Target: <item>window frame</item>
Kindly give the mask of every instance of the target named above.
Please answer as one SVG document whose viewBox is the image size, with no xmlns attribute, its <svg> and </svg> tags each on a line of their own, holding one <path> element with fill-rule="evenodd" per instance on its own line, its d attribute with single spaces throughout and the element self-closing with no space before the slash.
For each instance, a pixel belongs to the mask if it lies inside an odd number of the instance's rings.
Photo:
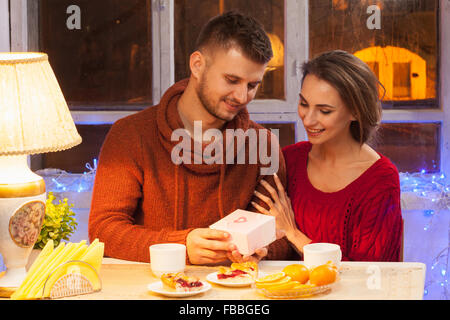
<svg viewBox="0 0 450 320">
<path fill-rule="evenodd" d="M 9 1 L 7 0 L 0 0 L 0 52 L 9 52 L 10 50 L 10 34 L 9 30 L 10 26 L 9 13 Z"/>
<path fill-rule="evenodd" d="M 450 125 L 450 90 L 448 90 L 450 87 L 450 63 L 449 59 L 443 59 L 442 57 L 450 57 L 450 1 L 440 0 L 439 3 L 440 16 L 439 35 L 440 42 L 438 47 L 440 52 L 439 59 L 439 71 L 440 80 L 438 90 L 439 98 L 439 112 L 441 116 L 441 159 L 440 163 L 441 167 L 440 171 L 447 176 L 450 175 Z"/>
<path fill-rule="evenodd" d="M 301 63 L 309 58 L 309 18 L 308 14 L 309 0 L 285 0 L 285 80 L 286 100 L 253 100 L 248 107 L 251 118 L 256 121 L 267 122 L 292 122 L 296 124 L 296 141 L 306 140 L 306 134 L 302 124 L 297 115 L 298 93 L 301 74 Z M 441 122 L 440 151 L 440 172 L 450 176 L 450 156 L 450 90 L 444 90 L 450 87 L 450 60 L 441 58 L 450 56 L 450 2 L 446 0 L 439 0 L 438 5 L 439 40 L 438 45 L 438 76 L 440 80 L 437 89 L 438 109 L 411 109 L 383 110 L 382 122 L 388 123 L 399 122 Z M 153 91 L 153 100 L 155 105 L 159 101 L 165 90 L 174 83 L 174 0 L 151 0 L 152 5 Z M 10 42 L 10 51 L 36 51 L 38 47 L 38 0 L 0 0 L 0 9 L 8 3 L 10 7 L 9 24 L 9 37 L 5 36 L 4 25 L 0 30 L 0 47 L 8 49 L 8 37 Z M 76 124 L 111 124 L 123 117 L 136 113 L 138 111 L 97 111 L 70 111 Z"/>
</svg>

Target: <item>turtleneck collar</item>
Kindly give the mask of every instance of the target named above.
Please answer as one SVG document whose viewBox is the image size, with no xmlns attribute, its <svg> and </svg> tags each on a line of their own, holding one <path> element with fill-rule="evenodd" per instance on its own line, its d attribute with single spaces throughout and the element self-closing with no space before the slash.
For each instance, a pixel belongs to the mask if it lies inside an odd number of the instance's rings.
<svg viewBox="0 0 450 320">
<path fill-rule="evenodd" d="M 185 79 L 175 84 L 170 88 L 166 92 L 163 96 L 158 107 L 157 114 L 157 123 L 159 134 L 159 138 L 166 151 L 171 154 L 173 149 L 181 142 L 178 140 L 172 142 L 172 135 L 175 130 L 184 128 L 184 126 L 177 109 L 177 103 L 187 86 L 190 79 Z M 212 173 L 220 171 L 222 166 L 224 166 L 226 161 L 226 152 L 224 147 L 232 141 L 227 142 L 225 133 L 227 129 L 241 129 L 245 132 L 249 127 L 249 116 L 248 111 L 244 109 L 231 121 L 227 122 L 221 130 L 223 143 L 220 148 L 223 153 L 223 164 L 216 163 L 208 164 L 204 162 L 201 164 L 194 164 L 194 150 L 199 150 L 194 147 L 195 140 L 191 139 L 191 148 L 192 152 L 191 157 L 192 160 L 190 164 L 184 163 L 181 165 L 192 171 L 199 173 Z M 207 145 L 202 145 L 200 150 L 204 150 Z M 235 159 L 237 156 L 237 151 L 234 155 Z"/>
</svg>

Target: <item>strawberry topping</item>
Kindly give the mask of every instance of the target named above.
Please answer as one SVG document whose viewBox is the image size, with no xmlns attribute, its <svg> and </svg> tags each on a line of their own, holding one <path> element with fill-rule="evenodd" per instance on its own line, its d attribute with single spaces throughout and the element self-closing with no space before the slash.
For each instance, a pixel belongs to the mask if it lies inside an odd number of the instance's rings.
<svg viewBox="0 0 450 320">
<path fill-rule="evenodd" d="M 184 279 L 180 278 L 175 281 L 178 283 L 183 287 L 187 287 L 189 288 L 194 287 L 198 287 L 202 286 L 202 283 L 199 281 L 193 281 L 189 282 Z"/>
<path fill-rule="evenodd" d="M 245 274 L 247 274 L 247 272 L 240 270 L 236 269 L 231 272 L 232 273 L 226 274 L 219 274 L 218 273 L 217 278 L 221 280 L 224 279 L 235 277 Z"/>
</svg>

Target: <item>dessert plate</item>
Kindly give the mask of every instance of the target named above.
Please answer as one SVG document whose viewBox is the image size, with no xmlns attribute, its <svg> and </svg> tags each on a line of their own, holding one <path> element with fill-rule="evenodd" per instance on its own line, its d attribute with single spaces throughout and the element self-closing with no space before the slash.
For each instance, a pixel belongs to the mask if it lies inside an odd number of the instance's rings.
<svg viewBox="0 0 450 320">
<path fill-rule="evenodd" d="M 173 291 L 169 291 L 165 289 L 162 282 L 158 281 L 150 284 L 148 284 L 148 290 L 168 297 L 187 297 L 195 295 L 206 292 L 211 289 L 212 286 L 209 283 L 202 281 L 203 287 L 201 290 L 195 291 L 183 292 Z"/>
<path fill-rule="evenodd" d="M 222 280 L 218 279 L 217 274 L 218 276 L 218 272 L 214 272 L 207 275 L 206 278 L 209 282 L 220 285 L 230 287 L 244 287 L 252 285 L 255 281 L 254 279 L 247 279 L 237 280 L 236 278 L 236 282 L 230 282 L 230 280 Z"/>
</svg>

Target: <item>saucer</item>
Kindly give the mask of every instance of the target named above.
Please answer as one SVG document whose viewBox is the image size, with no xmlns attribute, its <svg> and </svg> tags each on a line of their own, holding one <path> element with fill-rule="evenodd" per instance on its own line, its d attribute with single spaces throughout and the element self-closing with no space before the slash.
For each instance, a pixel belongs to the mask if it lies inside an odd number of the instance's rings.
<svg viewBox="0 0 450 320">
<path fill-rule="evenodd" d="M 184 292 L 182 291 L 169 291 L 165 289 L 163 283 L 160 281 L 156 282 L 155 282 L 148 285 L 148 290 L 168 297 L 187 297 L 199 294 L 206 292 L 211 289 L 212 286 L 209 283 L 202 281 L 203 287 L 201 290 Z"/>
</svg>

